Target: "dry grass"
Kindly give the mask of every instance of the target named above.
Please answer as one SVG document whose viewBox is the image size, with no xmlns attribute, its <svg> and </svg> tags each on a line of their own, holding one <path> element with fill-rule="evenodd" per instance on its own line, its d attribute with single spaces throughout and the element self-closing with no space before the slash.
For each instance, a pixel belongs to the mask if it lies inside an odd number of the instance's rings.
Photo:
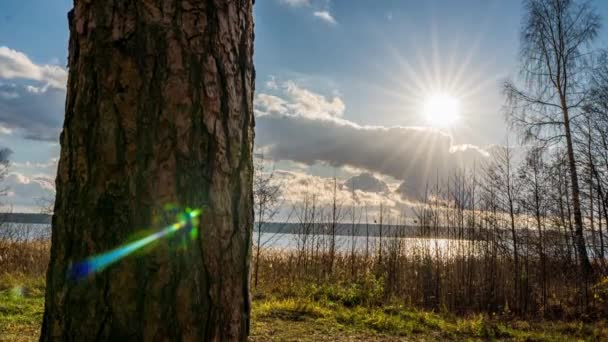
<svg viewBox="0 0 608 342">
<path fill-rule="evenodd" d="M 0 270 L 10 271 L 12 273 L 29 274 L 31 275 L 44 274 L 48 265 L 48 260 L 50 248 L 50 242 L 46 241 L 23 242 L 15 241 L 0 240 Z"/>
<path fill-rule="evenodd" d="M 445 311 L 434 312 L 417 308 L 390 295 L 386 288 L 386 279 L 375 277 L 373 262 L 363 265 L 358 270 L 358 281 L 348 281 L 350 276 L 349 259 L 341 256 L 334 266 L 338 276 L 316 275 L 296 268 L 297 257 L 291 254 L 271 252 L 264 254 L 259 287 L 253 290 L 252 321 L 251 341 L 379 341 L 494 340 L 535 341 L 608 340 L 608 327 L 604 318 L 592 322 L 570 321 L 522 320 L 504 315 L 472 314 L 458 315 Z M 0 276 L 0 341 L 37 341 L 44 306 L 44 273 L 48 258 L 48 243 L 36 242 L 13 242 L 1 244 L 2 257 Z M 310 262 L 306 268 L 313 269 L 314 264 Z"/>
<path fill-rule="evenodd" d="M 324 250 L 262 251 L 259 264 L 260 282 L 258 286 L 262 292 L 284 292 L 304 284 L 337 285 L 343 293 L 361 287 L 362 297 L 345 298 L 345 305 L 385 305 L 390 302 L 426 310 L 462 315 L 487 313 L 507 317 L 525 319 L 536 317 L 552 320 L 572 320 L 583 319 L 591 321 L 608 316 L 608 282 L 600 286 L 588 286 L 588 305 L 581 305 L 581 289 L 576 279 L 576 268 L 559 257 L 547 255 L 544 261 L 545 275 L 538 271 L 540 260 L 531 256 L 525 260 L 528 272 L 521 274 L 521 290 L 515 291 L 513 273 L 513 260 L 508 252 L 486 252 L 484 244 L 478 243 L 472 251 L 458 250 L 457 241 L 452 248 L 459 252 L 451 257 L 442 256 L 445 250 L 436 251 L 433 242 L 413 245 L 397 245 L 387 242 L 383 247 L 382 259 L 375 253 L 366 258 L 363 254 L 338 253 L 333 257 Z M 514 309 L 516 303 L 526 303 L 525 307 L 520 304 L 520 311 Z"/>
</svg>

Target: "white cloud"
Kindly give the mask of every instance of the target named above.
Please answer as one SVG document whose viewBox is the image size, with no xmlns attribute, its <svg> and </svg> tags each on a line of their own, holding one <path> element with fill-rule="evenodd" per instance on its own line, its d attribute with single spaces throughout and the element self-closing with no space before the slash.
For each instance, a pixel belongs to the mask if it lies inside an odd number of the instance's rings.
<svg viewBox="0 0 608 342">
<path fill-rule="evenodd" d="M 276 90 L 278 89 L 278 85 L 275 76 L 271 75 L 265 85 L 266 85 L 267 88 L 271 90 Z"/>
<path fill-rule="evenodd" d="M 312 7 L 313 11 L 313 16 L 332 25 L 337 24 L 337 21 L 327 9 L 322 10 L 319 8 L 326 8 L 329 6 L 330 0 L 325 0 L 325 5 L 322 5 L 319 3 L 324 1 L 300 0 L 279 0 L 279 2 L 285 5 L 292 7 Z"/>
<path fill-rule="evenodd" d="M 66 92 L 67 74 L 66 70 L 56 65 L 42 64 L 34 64 L 26 54 L 9 48 L 5 46 L 0 46 L 0 134 L 10 134 L 17 132 L 27 139 L 57 142 L 62 123 Z"/>
<path fill-rule="evenodd" d="M 54 171 L 56 170 L 58 162 L 58 158 L 56 157 L 52 158 L 48 161 L 43 163 L 39 162 L 33 162 L 27 161 L 22 163 L 20 162 L 11 162 L 11 165 L 17 168 L 30 169 L 51 169 Z"/>
<path fill-rule="evenodd" d="M 13 132 L 13 130 L 2 125 L 0 125 L 0 134 L 9 135 L 11 135 Z"/>
<path fill-rule="evenodd" d="M 59 66 L 46 64 L 42 65 L 38 65 L 32 62 L 26 54 L 9 48 L 5 46 L 0 46 L 0 79 L 21 79 L 38 81 L 56 88 L 65 89 L 67 81 L 67 71 Z"/>
<path fill-rule="evenodd" d="M 38 201 L 42 198 L 49 198 L 54 196 L 55 192 L 54 179 L 50 176 L 46 174 L 38 174 L 30 176 L 17 172 L 10 172 L 2 184 L 8 188 L 7 198 L 3 202 L 19 209 L 19 211 L 28 211 L 35 212 L 38 206 Z"/>
<path fill-rule="evenodd" d="M 260 93 L 256 95 L 255 102 L 255 111 L 258 116 L 275 113 L 305 116 L 311 118 L 325 118 L 329 119 L 342 117 L 345 111 L 345 105 L 340 97 L 335 96 L 330 99 L 322 95 L 301 87 L 293 81 L 287 81 L 282 84 L 280 93 L 284 98 L 274 95 Z"/>
<path fill-rule="evenodd" d="M 276 96 L 262 93 L 256 95 L 255 100 L 255 106 L 258 107 L 259 115 L 267 114 L 272 113 L 286 113 L 288 109 L 286 101 Z"/>
<path fill-rule="evenodd" d="M 310 4 L 310 0 L 280 0 L 280 2 L 286 5 L 294 7 L 298 7 L 309 6 Z"/>
<path fill-rule="evenodd" d="M 312 14 L 316 17 L 332 25 L 337 24 L 337 22 L 333 16 L 327 11 L 316 11 Z"/>
<path fill-rule="evenodd" d="M 299 86 L 294 81 L 287 81 L 284 85 L 286 92 L 294 102 L 291 106 L 292 111 L 311 117 L 323 117 L 327 115 L 332 116 L 339 117 L 343 116 L 345 109 L 345 104 L 340 98 L 336 96 L 329 100 L 322 95 L 310 91 Z"/>
<path fill-rule="evenodd" d="M 470 150 L 473 150 L 478 153 L 486 157 L 490 157 L 490 153 L 486 150 L 488 149 L 483 149 L 475 145 L 469 144 L 461 144 L 457 145 L 454 145 L 450 146 L 450 151 L 451 153 L 462 152 L 466 152 Z"/>
<path fill-rule="evenodd" d="M 342 171 L 344 171 L 347 175 L 352 176 L 356 176 L 363 173 L 367 172 L 367 170 L 366 169 L 354 167 L 349 165 L 346 165 L 342 167 Z"/>
</svg>

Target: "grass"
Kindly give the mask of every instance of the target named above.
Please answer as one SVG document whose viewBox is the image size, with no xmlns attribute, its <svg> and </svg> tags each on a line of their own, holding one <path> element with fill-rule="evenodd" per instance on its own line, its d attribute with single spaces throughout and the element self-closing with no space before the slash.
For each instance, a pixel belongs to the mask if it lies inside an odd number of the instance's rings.
<svg viewBox="0 0 608 342">
<path fill-rule="evenodd" d="M 355 307 L 349 308 L 333 303 L 322 303 L 306 301 L 298 299 L 279 299 L 273 298 L 254 303 L 253 310 L 253 340 L 302 341 L 333 340 L 414 340 L 418 341 L 453 340 L 478 340 L 551 341 L 603 340 L 608 339 L 608 331 L 604 323 L 597 323 L 590 325 L 580 323 L 546 322 L 532 323 L 520 321 L 502 322 L 497 318 L 493 319 L 483 315 L 476 315 L 465 318 L 448 317 L 429 312 L 417 311 L 397 306 L 378 308 Z"/>
<path fill-rule="evenodd" d="M 41 277 L 35 277 L 11 274 L 5 274 L 0 276 L 0 341 L 30 341 L 37 340 L 38 336 L 44 308 L 44 279 Z"/>
<path fill-rule="evenodd" d="M 479 314 L 466 317 L 462 317 L 416 310 L 399 305 L 377 306 L 363 305 L 352 288 L 336 287 L 297 286 L 283 293 L 255 293 L 252 310 L 252 328 L 251 341 L 379 341 L 408 340 L 423 341 L 446 340 L 473 340 L 556 341 L 585 341 L 608 340 L 608 327 L 605 321 L 590 323 L 504 320 Z M 40 276 L 28 276 L 16 274 L 0 274 L 0 341 L 37 341 L 44 306 L 44 279 Z"/>
</svg>

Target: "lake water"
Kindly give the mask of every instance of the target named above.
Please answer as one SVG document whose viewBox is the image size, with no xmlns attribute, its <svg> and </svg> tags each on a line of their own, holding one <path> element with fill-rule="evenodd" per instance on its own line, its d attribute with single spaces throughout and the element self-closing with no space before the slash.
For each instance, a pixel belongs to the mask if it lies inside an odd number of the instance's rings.
<svg viewBox="0 0 608 342">
<path fill-rule="evenodd" d="M 261 243 L 262 247 L 283 250 L 290 250 L 301 249 L 304 242 L 308 248 L 318 248 L 328 250 L 330 240 L 328 234 L 332 229 L 336 234 L 336 249 L 340 252 L 350 252 L 353 245 L 357 252 L 364 253 L 366 249 L 377 252 L 381 235 L 383 248 L 390 248 L 398 241 L 405 252 L 416 250 L 421 248 L 431 251 L 446 251 L 448 255 L 462 249 L 457 247 L 464 247 L 468 250 L 473 246 L 472 250 L 477 251 L 486 244 L 482 241 L 462 240 L 449 239 L 455 236 L 454 227 L 440 227 L 432 230 L 435 238 L 420 238 L 430 233 L 416 225 L 398 225 L 358 224 L 339 223 L 332 228 L 329 223 L 317 223 L 313 225 L 303 225 L 292 222 L 265 222 L 262 228 Z M 3 215 L 1 222 L 21 222 L 0 224 L 0 238 L 8 238 L 14 240 L 51 240 L 51 216 L 38 214 L 9 213 Z M 564 249 L 563 238 L 556 236 L 561 232 L 548 230 L 554 236 L 546 247 L 550 249 L 554 248 L 561 253 Z M 588 231 L 586 237 L 589 255 L 593 257 L 601 255 L 599 246 L 591 246 L 592 237 Z M 510 232 L 504 231 L 500 233 L 501 248 L 511 249 Z M 530 246 L 525 245 L 527 240 L 522 230 L 518 244 L 523 251 L 527 248 L 532 248 L 531 252 L 536 253 L 534 240 Z M 304 229 L 318 234 L 309 235 L 305 240 L 303 234 L 297 234 Z M 257 233 L 253 232 L 253 243 L 257 244 Z M 608 250 L 603 254 L 608 258 Z M 390 236 L 402 236 L 397 239 Z M 356 235 L 351 238 L 350 234 Z"/>
<path fill-rule="evenodd" d="M 405 253 L 423 250 L 437 252 L 443 257 L 456 253 L 460 247 L 476 245 L 481 246 L 482 242 L 479 241 L 475 242 L 466 240 L 462 241 L 450 239 L 439 239 L 417 238 L 406 237 L 402 238 L 370 236 L 350 236 L 338 235 L 335 237 L 336 251 L 344 253 L 350 253 L 354 245 L 355 252 L 362 254 L 368 249 L 370 254 L 375 254 L 381 242 L 384 250 L 390 249 L 400 243 L 402 249 Z M 267 233 L 263 232 L 261 236 L 260 243 L 262 247 L 282 251 L 290 251 L 301 248 L 305 242 L 308 249 L 318 247 L 321 249 L 329 250 L 331 236 L 327 235 L 319 235 L 315 237 L 309 236 L 304 241 L 303 237 L 296 234 L 286 233 Z M 257 246 L 258 232 L 253 232 L 253 243 Z"/>
<path fill-rule="evenodd" d="M 412 237 L 394 238 L 385 236 L 381 238 L 370 233 L 370 237 L 363 235 L 352 236 L 344 235 L 336 235 L 336 251 L 349 254 L 354 243 L 355 252 L 363 254 L 368 249 L 370 254 L 376 253 L 382 240 L 383 249 L 389 249 L 400 242 L 402 250 L 407 254 L 416 251 L 425 250 L 442 257 L 453 255 L 459 251 L 468 250 L 471 246 L 474 254 L 479 253 L 485 242 L 481 241 L 459 240 L 440 238 L 435 239 Z M 306 239 L 301 235 L 291 232 L 262 232 L 260 242 L 262 247 L 280 251 L 290 251 L 301 249 L 304 242 L 308 250 L 312 249 L 329 250 L 330 240 L 330 235 L 309 235 Z M 20 241 L 29 240 L 51 240 L 51 225 L 45 224 L 7 223 L 0 226 L 0 238 L 7 238 Z M 597 248 L 589 247 L 589 255 L 594 257 L 597 253 Z M 258 238 L 258 232 L 253 232 L 253 244 L 257 246 Z M 524 247 L 520 241 L 520 249 Z"/>
<path fill-rule="evenodd" d="M 0 226 L 0 237 L 20 241 L 31 240 L 50 240 L 51 236 L 51 226 L 48 224 L 36 224 L 11 223 Z M 354 243 L 356 253 L 364 253 L 367 248 L 371 254 L 377 250 L 381 240 L 384 248 L 388 248 L 397 241 L 395 238 L 390 237 L 368 236 L 356 236 L 336 235 L 336 248 L 338 252 L 350 252 Z M 302 247 L 304 240 L 299 234 L 289 233 L 262 232 L 260 243 L 263 247 L 281 251 L 286 251 L 295 250 Z M 445 239 L 429 239 L 411 238 L 401 238 L 402 245 L 405 249 L 419 247 L 438 249 L 444 251 L 451 250 L 455 245 L 464 243 L 460 241 Z M 309 249 L 311 243 L 327 250 L 330 242 L 330 235 L 307 236 L 306 243 Z M 254 245 L 257 245 L 258 237 L 258 233 L 254 231 L 253 236 Z"/>
</svg>

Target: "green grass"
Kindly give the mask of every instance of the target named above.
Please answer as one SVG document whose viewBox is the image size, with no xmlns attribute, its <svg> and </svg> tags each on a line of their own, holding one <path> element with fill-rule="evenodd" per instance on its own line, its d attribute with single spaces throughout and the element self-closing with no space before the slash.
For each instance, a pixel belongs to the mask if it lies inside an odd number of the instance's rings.
<svg viewBox="0 0 608 342">
<path fill-rule="evenodd" d="M 460 317 L 450 317 L 429 312 L 413 310 L 404 307 L 394 306 L 380 308 L 348 307 L 331 302 L 313 302 L 301 299 L 287 298 L 281 299 L 272 298 L 254 302 L 253 313 L 254 336 L 261 334 L 263 338 L 283 341 L 288 340 L 316 340 L 319 335 L 333 334 L 329 340 L 341 338 L 347 340 L 359 337 L 363 340 L 391 340 L 398 338 L 417 340 L 479 340 L 552 341 L 603 340 L 608 338 L 608 332 L 605 323 L 590 324 L 555 322 L 539 322 L 533 323 L 518 321 L 502 322 L 496 318 L 491 318 L 485 315 L 476 315 L 464 318 Z M 273 333 L 269 332 L 268 327 L 274 327 Z"/>
<path fill-rule="evenodd" d="M 28 341 L 37 339 L 44 309 L 44 279 L 41 277 L 28 277 L 21 275 L 5 274 L 0 277 L 0 341 Z"/>
<path fill-rule="evenodd" d="M 307 286 L 288 290 L 284 293 L 258 293 L 253 300 L 251 341 L 377 341 L 410 340 L 423 341 L 446 340 L 480 341 L 493 340 L 538 341 L 585 341 L 608 340 L 608 329 L 605 320 L 593 323 L 571 322 L 550 322 L 506 321 L 485 315 L 474 315 L 467 317 L 460 317 L 416 310 L 399 305 L 379 306 L 370 305 L 361 293 L 362 289 L 349 286 L 334 285 L 330 287 Z M 30 276 L 0 274 L 0 341 L 37 341 L 44 306 L 44 278 Z M 365 294 L 375 301 L 376 291 L 372 286 Z"/>
</svg>

